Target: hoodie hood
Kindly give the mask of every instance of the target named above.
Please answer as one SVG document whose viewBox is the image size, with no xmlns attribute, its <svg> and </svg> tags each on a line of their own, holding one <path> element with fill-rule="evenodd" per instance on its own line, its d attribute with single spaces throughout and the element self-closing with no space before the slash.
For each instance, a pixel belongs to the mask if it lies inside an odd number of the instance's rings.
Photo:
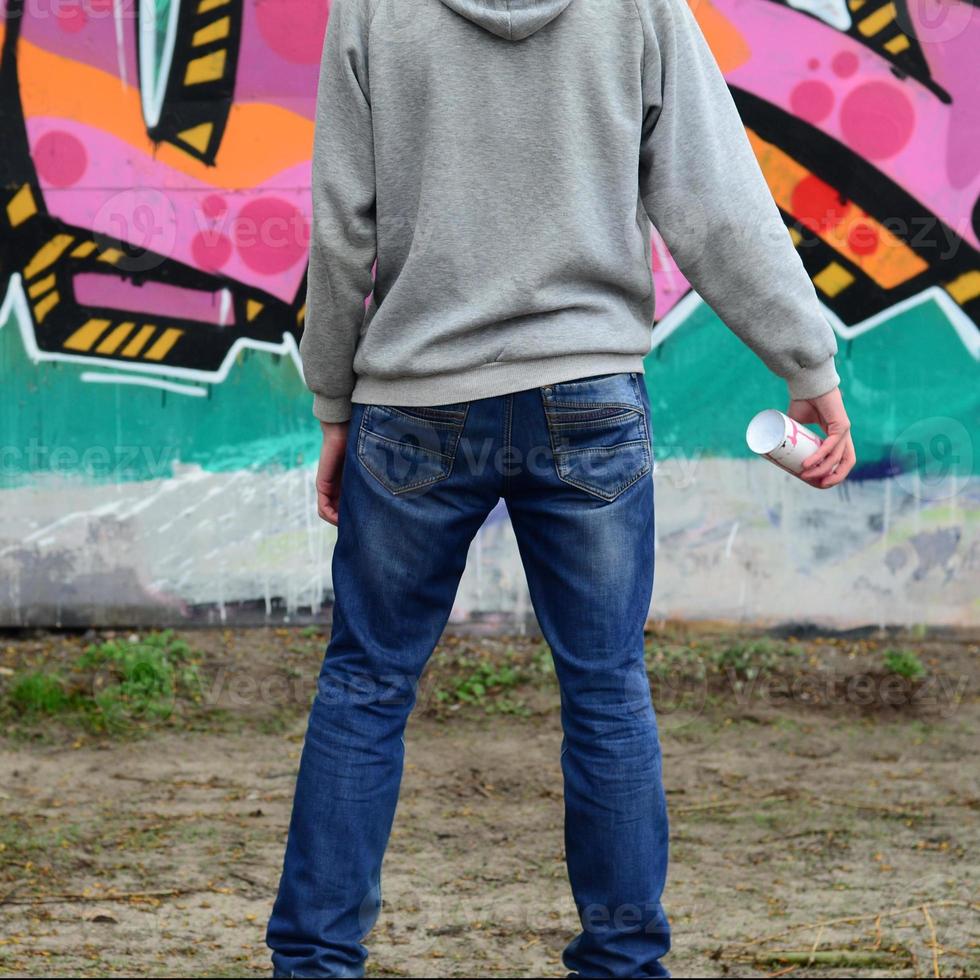
<svg viewBox="0 0 980 980">
<path fill-rule="evenodd" d="M 447 7 L 495 35 L 508 40 L 517 41 L 525 39 L 559 16 L 573 0 L 441 0 Z"/>
</svg>

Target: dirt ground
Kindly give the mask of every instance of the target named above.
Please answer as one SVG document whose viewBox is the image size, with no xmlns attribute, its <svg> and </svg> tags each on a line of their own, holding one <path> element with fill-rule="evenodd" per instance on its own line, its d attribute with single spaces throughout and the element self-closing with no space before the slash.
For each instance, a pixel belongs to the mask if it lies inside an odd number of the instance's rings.
<svg viewBox="0 0 980 980">
<path fill-rule="evenodd" d="M 649 663 L 661 730 L 673 842 L 665 904 L 675 933 L 668 966 L 676 977 L 980 976 L 978 733 L 980 729 L 980 635 L 942 633 L 764 636 L 727 626 L 665 623 L 650 634 Z M 304 718 L 325 639 L 314 630 L 286 629 L 182 633 L 201 665 L 202 696 L 120 734 L 94 731 L 69 718 L 0 714 L 0 974 L 7 976 L 267 976 L 270 968 L 262 937 L 277 881 Z M 448 636 L 432 661 L 407 738 L 407 772 L 384 873 L 384 912 L 370 940 L 369 975 L 389 977 L 562 977 L 561 950 L 577 929 L 564 871 L 557 687 L 540 639 Z M 102 636 L 25 634 L 0 638 L 0 688 L 25 669 L 55 669 Z M 926 672 L 914 680 L 881 668 L 888 650 L 906 651 Z"/>
</svg>

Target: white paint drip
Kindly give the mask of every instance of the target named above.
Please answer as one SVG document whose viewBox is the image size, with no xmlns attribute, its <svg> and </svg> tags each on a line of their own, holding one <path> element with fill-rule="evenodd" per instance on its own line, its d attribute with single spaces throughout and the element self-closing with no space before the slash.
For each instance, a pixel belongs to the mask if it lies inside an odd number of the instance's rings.
<svg viewBox="0 0 980 980">
<path fill-rule="evenodd" d="M 128 76 L 126 63 L 124 42 L 122 0 L 113 0 L 113 16 L 118 68 L 121 83 L 123 88 L 128 87 Z"/>
<path fill-rule="evenodd" d="M 232 296 L 230 292 L 227 288 L 222 288 L 219 294 L 219 299 L 220 303 L 219 310 L 219 323 L 222 327 L 226 326 L 230 322 L 232 313 Z"/>
<path fill-rule="evenodd" d="M 160 389 L 176 394 L 193 397 L 206 397 L 207 389 L 199 386 L 183 385 L 161 379 L 92 372 L 82 372 L 81 379 L 85 383 L 112 384 L 138 386 Z"/>
<path fill-rule="evenodd" d="M 951 500 L 919 500 L 901 477 L 853 484 L 848 507 L 748 460 L 703 460 L 704 474 L 696 492 L 666 483 L 658 487 L 658 532 L 665 546 L 658 548 L 654 605 L 658 615 L 790 619 L 842 624 L 885 622 L 965 623 L 975 619 L 975 589 L 966 562 L 977 546 L 978 525 L 969 519 L 980 504 L 980 479 L 958 481 L 957 513 L 950 517 Z M 15 607 L 59 602 L 68 583 L 96 600 L 123 573 L 143 585 L 153 602 L 208 605 L 228 618 L 238 602 L 282 602 L 288 610 L 318 606 L 330 589 L 330 553 L 337 531 L 315 518 L 311 466 L 293 470 L 250 470 L 216 473 L 189 466 L 175 467 L 173 479 L 93 485 L 70 479 L 3 491 L 0 538 L 7 547 L 0 558 L 0 576 Z M 455 607 L 455 622 L 483 613 L 501 614 L 517 626 L 531 610 L 514 532 L 506 521 L 484 528 L 472 548 Z M 951 561 L 924 574 L 914 555 L 902 563 L 888 562 L 889 547 L 907 548 L 916 528 L 960 528 L 962 538 Z M 51 561 L 64 571 L 50 580 L 24 574 Z M 774 525 L 767 514 L 782 506 L 783 522 Z M 30 597 L 17 591 L 21 582 L 32 582 Z"/>
<path fill-rule="evenodd" d="M 853 21 L 843 0 L 787 0 L 791 7 L 808 13 L 840 31 L 848 31 Z"/>
<path fill-rule="evenodd" d="M 735 521 L 732 526 L 727 539 L 724 552 L 724 556 L 726 560 L 731 558 L 734 544 L 740 525 L 740 521 Z"/>
</svg>

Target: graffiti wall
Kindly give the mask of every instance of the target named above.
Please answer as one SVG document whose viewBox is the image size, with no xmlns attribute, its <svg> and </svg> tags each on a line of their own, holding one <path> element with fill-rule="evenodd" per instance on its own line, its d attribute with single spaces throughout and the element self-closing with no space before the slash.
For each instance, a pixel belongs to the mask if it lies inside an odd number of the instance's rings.
<svg viewBox="0 0 980 980">
<path fill-rule="evenodd" d="M 0 379 L 0 625 L 275 620 L 318 615 L 329 604 L 332 531 L 315 518 L 311 478 L 319 438 L 298 369 L 297 342 L 303 327 L 314 99 L 328 0 L 0 0 Z M 658 238 L 651 245 L 659 315 L 645 376 L 654 411 L 658 529 L 655 614 L 825 622 L 975 622 L 980 618 L 977 454 L 980 431 L 980 10 L 965 0 L 883 3 L 877 0 L 693 0 L 692 7 L 729 83 L 775 200 L 839 337 L 840 369 L 855 430 L 859 467 L 847 486 L 820 494 L 747 455 L 744 424 L 761 407 L 785 407 L 785 391 L 692 292 Z M 475 540 L 453 617 L 458 621 L 524 622 L 530 616 L 526 590 L 506 514 L 498 509 Z"/>
</svg>

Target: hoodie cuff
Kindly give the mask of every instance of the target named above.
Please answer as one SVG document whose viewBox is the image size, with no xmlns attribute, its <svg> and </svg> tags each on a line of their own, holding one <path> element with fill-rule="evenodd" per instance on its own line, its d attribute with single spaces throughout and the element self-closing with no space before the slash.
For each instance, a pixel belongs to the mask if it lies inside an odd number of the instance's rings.
<svg viewBox="0 0 980 980">
<path fill-rule="evenodd" d="M 792 399 L 812 399 L 829 392 L 839 386 L 840 378 L 836 370 L 834 357 L 830 356 L 827 360 L 816 366 L 810 367 L 800 367 L 798 371 L 792 375 L 785 378 L 789 388 L 789 392 Z"/>
<path fill-rule="evenodd" d="M 331 423 L 341 423 L 349 420 L 353 412 L 350 397 L 331 398 L 318 394 L 314 394 L 313 415 L 322 422 Z"/>
</svg>

